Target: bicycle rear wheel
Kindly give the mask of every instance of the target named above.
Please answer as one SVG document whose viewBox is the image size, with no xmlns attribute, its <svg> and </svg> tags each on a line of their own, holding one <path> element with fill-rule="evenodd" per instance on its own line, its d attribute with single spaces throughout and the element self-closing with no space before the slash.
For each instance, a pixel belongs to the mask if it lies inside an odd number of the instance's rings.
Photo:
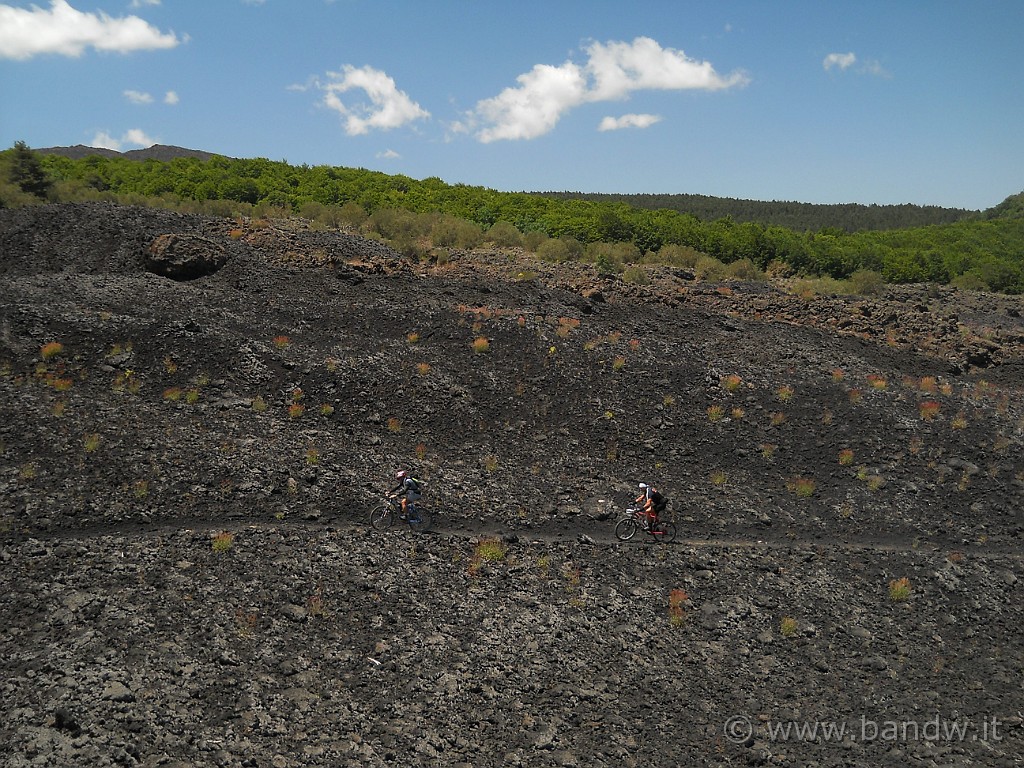
<svg viewBox="0 0 1024 768">
<path fill-rule="evenodd" d="M 389 528 L 393 525 L 395 518 L 394 512 L 389 506 L 381 505 L 372 510 L 370 516 L 370 525 L 377 530 L 385 530 Z"/>
<path fill-rule="evenodd" d="M 417 510 L 417 516 L 416 520 L 410 519 L 407 521 L 411 530 L 417 533 L 423 533 L 428 531 L 432 524 L 432 517 L 429 512 L 419 509 L 421 510 Z"/>
<path fill-rule="evenodd" d="M 633 518 L 629 517 L 621 520 L 617 523 L 614 530 L 614 534 L 619 540 L 626 541 L 632 538 L 635 534 L 638 528 L 636 521 Z"/>
<path fill-rule="evenodd" d="M 670 521 L 659 521 L 649 533 L 660 543 L 671 543 L 676 537 L 676 525 Z"/>
</svg>

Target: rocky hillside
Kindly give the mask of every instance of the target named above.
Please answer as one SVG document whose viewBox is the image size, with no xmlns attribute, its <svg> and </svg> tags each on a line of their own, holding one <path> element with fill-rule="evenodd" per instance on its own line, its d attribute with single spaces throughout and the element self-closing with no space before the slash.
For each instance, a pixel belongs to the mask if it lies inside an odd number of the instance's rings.
<svg viewBox="0 0 1024 768">
<path fill-rule="evenodd" d="M 411 263 L 380 243 L 287 221 L 211 219 L 92 203 L 0 211 L 0 592 L 3 765 L 285 766 L 497 765 L 1018 765 L 1024 754 L 1024 645 L 1016 621 L 1022 598 L 1022 367 L 1024 331 L 1020 299 L 915 287 L 876 297 L 795 297 L 774 284 L 701 284 L 684 270 L 652 268 L 646 285 L 597 276 L 587 265 L 549 265 L 512 252 L 455 253 L 442 263 Z M 427 535 L 369 530 L 366 516 L 401 466 L 425 479 L 436 525 Z M 665 490 L 681 535 L 672 545 L 615 541 L 611 528 L 641 479 Z M 812 734 L 791 729 L 803 725 L 845 729 Z"/>
</svg>

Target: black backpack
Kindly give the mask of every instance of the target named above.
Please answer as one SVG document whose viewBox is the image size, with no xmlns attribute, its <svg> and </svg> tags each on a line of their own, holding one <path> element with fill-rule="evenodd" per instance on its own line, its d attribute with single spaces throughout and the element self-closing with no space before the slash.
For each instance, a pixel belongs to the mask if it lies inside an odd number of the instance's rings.
<svg viewBox="0 0 1024 768">
<path fill-rule="evenodd" d="M 653 489 L 650 497 L 654 510 L 659 513 L 666 510 L 668 503 L 668 499 L 656 489 Z"/>
</svg>

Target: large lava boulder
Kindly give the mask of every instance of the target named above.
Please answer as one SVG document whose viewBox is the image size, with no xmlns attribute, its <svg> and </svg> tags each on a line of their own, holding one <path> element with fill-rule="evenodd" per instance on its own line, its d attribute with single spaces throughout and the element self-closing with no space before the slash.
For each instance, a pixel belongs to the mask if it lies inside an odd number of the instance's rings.
<svg viewBox="0 0 1024 768">
<path fill-rule="evenodd" d="M 228 255 L 222 246 L 206 238 L 195 235 L 170 233 L 158 236 L 148 246 L 144 255 L 144 266 L 150 272 L 179 281 L 194 279 L 212 274 L 221 268 L 228 261 Z"/>
</svg>

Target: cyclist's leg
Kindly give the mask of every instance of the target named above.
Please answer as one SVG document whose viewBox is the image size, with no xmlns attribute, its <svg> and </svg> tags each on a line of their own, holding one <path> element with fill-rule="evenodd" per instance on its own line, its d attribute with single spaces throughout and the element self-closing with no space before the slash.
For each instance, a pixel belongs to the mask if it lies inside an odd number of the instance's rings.
<svg viewBox="0 0 1024 768">
<path fill-rule="evenodd" d="M 407 510 L 408 508 L 407 516 L 410 521 L 415 522 L 419 521 L 419 513 L 415 502 L 418 501 L 418 496 L 412 498 L 407 498 Z"/>
</svg>

